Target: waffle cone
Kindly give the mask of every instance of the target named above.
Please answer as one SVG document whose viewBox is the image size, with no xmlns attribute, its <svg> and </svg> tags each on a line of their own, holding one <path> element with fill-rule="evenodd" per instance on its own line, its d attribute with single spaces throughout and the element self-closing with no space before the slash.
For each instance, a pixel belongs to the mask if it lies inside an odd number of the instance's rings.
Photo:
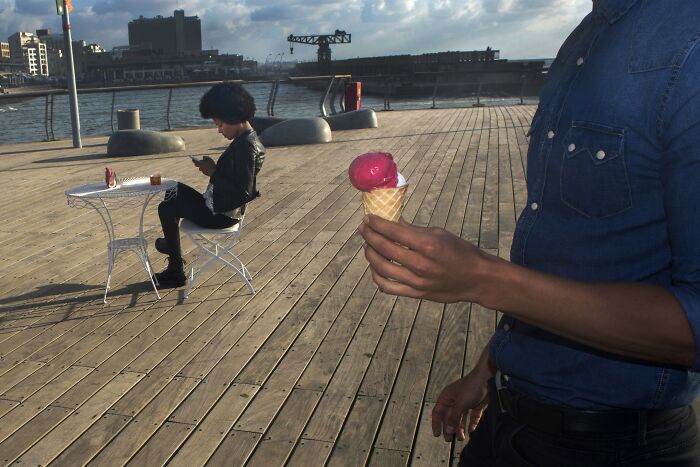
<svg viewBox="0 0 700 467">
<path fill-rule="evenodd" d="M 365 214 L 372 214 L 397 223 L 402 213 L 404 199 L 407 187 L 407 184 L 400 187 L 394 188 L 375 189 L 370 192 L 363 192 L 362 200 Z"/>
</svg>

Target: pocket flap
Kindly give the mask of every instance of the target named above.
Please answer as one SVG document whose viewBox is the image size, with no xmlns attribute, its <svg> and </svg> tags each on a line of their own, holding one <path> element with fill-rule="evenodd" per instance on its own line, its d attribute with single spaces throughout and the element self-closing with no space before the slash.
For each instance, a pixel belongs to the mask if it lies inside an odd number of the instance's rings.
<svg viewBox="0 0 700 467">
<path fill-rule="evenodd" d="M 596 165 L 604 164 L 619 157 L 623 153 L 624 145 L 624 130 L 619 128 L 609 126 L 595 123 L 579 121 L 574 121 L 564 141 L 566 158 L 569 159 L 580 156 L 583 151 L 591 158 L 592 162 Z"/>
</svg>

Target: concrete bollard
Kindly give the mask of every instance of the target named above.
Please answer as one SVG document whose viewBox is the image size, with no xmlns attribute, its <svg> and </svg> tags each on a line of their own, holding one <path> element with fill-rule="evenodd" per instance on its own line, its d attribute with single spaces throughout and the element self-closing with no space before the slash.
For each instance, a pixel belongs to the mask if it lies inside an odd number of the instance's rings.
<svg viewBox="0 0 700 467">
<path fill-rule="evenodd" d="M 140 129 L 140 116 L 139 109 L 125 109 L 117 111 L 117 116 L 118 130 Z"/>
</svg>

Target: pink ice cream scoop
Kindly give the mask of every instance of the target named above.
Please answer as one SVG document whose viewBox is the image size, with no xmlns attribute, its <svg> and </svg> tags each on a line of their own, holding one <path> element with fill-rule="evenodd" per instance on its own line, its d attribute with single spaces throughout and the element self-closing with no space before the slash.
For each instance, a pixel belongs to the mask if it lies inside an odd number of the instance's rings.
<svg viewBox="0 0 700 467">
<path fill-rule="evenodd" d="M 348 172 L 351 183 L 360 191 L 368 192 L 378 188 L 397 188 L 398 176 L 397 167 L 390 153 L 379 152 L 363 154 L 355 158 L 350 165 Z"/>
</svg>

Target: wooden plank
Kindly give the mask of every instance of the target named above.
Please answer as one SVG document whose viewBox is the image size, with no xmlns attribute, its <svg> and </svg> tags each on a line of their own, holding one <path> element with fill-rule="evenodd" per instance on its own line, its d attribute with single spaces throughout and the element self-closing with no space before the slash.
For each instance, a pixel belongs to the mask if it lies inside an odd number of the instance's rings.
<svg viewBox="0 0 700 467">
<path fill-rule="evenodd" d="M 130 373 L 122 373 L 75 411 L 50 406 L 46 411 L 50 410 L 62 411 L 70 415 L 66 417 L 52 430 L 44 436 L 17 460 L 22 462 L 37 465 L 44 465 L 56 457 L 86 429 L 102 416 L 109 407 L 127 392 L 142 378 L 142 374 Z"/>
<path fill-rule="evenodd" d="M 62 394 L 92 371 L 92 369 L 82 367 L 71 367 L 48 384 L 43 388 L 27 398 L 20 404 L 0 418 L 0 440 L 6 439 L 17 429 L 30 420 L 50 405 Z"/>
<path fill-rule="evenodd" d="M 321 392 L 294 389 L 276 419 L 274 424 L 259 444 L 249 461 L 250 465 L 283 465 L 293 449 L 295 444 L 299 438 L 309 415 L 317 404 L 321 396 Z"/>
<path fill-rule="evenodd" d="M 219 400 L 192 433 L 170 462 L 170 466 L 189 467 L 212 455 L 230 432 L 235 422 L 259 390 L 261 386 L 235 383 L 230 386 Z M 151 439 L 147 444 L 152 444 Z"/>
<path fill-rule="evenodd" d="M 327 463 L 327 467 L 338 467 L 364 465 L 373 450 L 367 447 L 372 446 L 379 420 L 384 409 L 387 400 L 373 397 L 358 396 L 348 417 Z M 370 423 L 376 419 L 376 423 Z"/>
<path fill-rule="evenodd" d="M 175 452 L 182 443 L 191 433 L 194 427 L 191 425 L 175 423 L 164 423 L 155 433 L 136 455 L 131 458 L 127 464 L 133 466 L 160 466 L 165 465 L 168 460 Z"/>
<path fill-rule="evenodd" d="M 215 453 L 209 460 L 206 465 L 211 466 L 222 466 L 226 465 L 237 466 L 243 466 L 262 436 L 260 433 L 255 433 L 243 431 L 231 430 Z"/>
<path fill-rule="evenodd" d="M 434 437 L 432 433 L 432 411 L 435 405 L 433 402 L 425 402 L 423 406 L 415 443 L 411 452 L 410 462 L 413 467 L 430 467 L 438 465 L 448 466 L 450 462 L 451 450 L 451 443 L 445 442 L 443 436 Z"/>
<path fill-rule="evenodd" d="M 122 464 L 130 460 L 131 456 L 149 439 L 160 425 L 164 423 L 174 408 L 199 384 L 199 380 L 188 378 L 175 377 L 167 385 L 155 398 L 151 399 L 149 395 L 145 398 L 151 400 L 105 448 L 92 461 L 109 465 Z M 109 413 L 115 413 L 115 409 L 111 409 Z M 121 412 L 122 416 L 129 415 Z"/>
<path fill-rule="evenodd" d="M 342 427 L 346 415 L 350 409 L 378 342 L 393 305 L 397 301 L 395 297 L 380 293 L 375 296 L 340 361 L 323 394 L 323 398 L 304 431 L 304 437 L 312 439 L 327 441 L 333 441 Z"/>
<path fill-rule="evenodd" d="M 118 434 L 132 418 L 118 415 L 105 414 L 93 425 L 93 429 L 85 432 L 64 450 L 61 453 L 58 457 L 51 462 L 51 466 L 57 466 L 72 467 L 85 464 Z"/>
<path fill-rule="evenodd" d="M 287 467 L 304 467 L 325 465 L 324 464 L 330 453 L 333 446 L 331 443 L 320 441 L 306 439 L 297 443 L 291 456 L 288 460 L 286 464 Z"/>
<path fill-rule="evenodd" d="M 401 451 L 397 451 L 377 448 L 373 450 L 368 466 L 373 467 L 405 467 L 408 463 L 409 457 L 407 452 Z"/>
<path fill-rule="evenodd" d="M 430 302 L 422 301 L 420 306 L 404 357 L 376 440 L 376 447 L 388 449 L 409 451 L 413 443 L 414 436 L 424 392 L 426 387 L 441 318 L 443 305 Z"/>
<path fill-rule="evenodd" d="M 39 414 L 3 441 L 0 445 L 0 458 L 5 465 L 9 465 L 26 450 L 30 448 L 36 441 L 71 414 L 72 411 L 68 409 L 49 407 L 40 412 Z"/>
</svg>

